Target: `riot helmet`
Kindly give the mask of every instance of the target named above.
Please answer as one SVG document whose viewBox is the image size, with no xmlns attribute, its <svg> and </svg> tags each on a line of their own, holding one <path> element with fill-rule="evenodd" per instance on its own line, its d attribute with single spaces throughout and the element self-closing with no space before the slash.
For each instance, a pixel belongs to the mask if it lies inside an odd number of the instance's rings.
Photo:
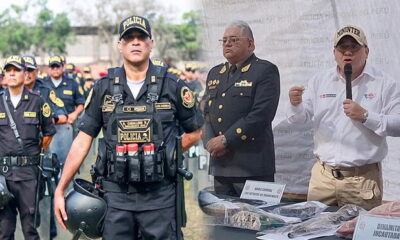
<svg viewBox="0 0 400 240">
<path fill-rule="evenodd" d="M 69 231 L 78 239 L 83 232 L 88 238 L 98 238 L 102 236 L 103 221 L 106 214 L 107 206 L 105 201 L 95 193 L 96 189 L 92 183 L 86 180 L 77 178 L 73 182 L 73 187 L 66 197 L 66 205 L 65 207 L 68 218 L 65 223 Z"/>
</svg>

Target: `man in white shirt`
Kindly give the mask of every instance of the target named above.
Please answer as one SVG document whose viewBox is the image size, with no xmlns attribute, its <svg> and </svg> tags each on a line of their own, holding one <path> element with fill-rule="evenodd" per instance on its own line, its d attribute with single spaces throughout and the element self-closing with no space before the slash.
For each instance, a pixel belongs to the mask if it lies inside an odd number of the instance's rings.
<svg viewBox="0 0 400 240">
<path fill-rule="evenodd" d="M 396 82 L 368 64 L 367 60 L 369 52 L 366 36 L 361 28 L 349 25 L 337 31 L 335 35 L 333 52 L 338 67 L 318 74 L 309 81 L 307 88 L 300 86 L 295 86 L 289 89 L 290 104 L 287 114 L 288 122 L 293 123 L 304 123 L 312 120 L 315 132 L 314 154 L 317 160 L 312 170 L 308 193 L 308 200 L 316 200 L 331 205 L 343 205 L 351 203 L 369 209 L 381 204 L 383 191 L 381 161 L 386 157 L 388 149 L 385 136 L 400 136 L 400 96 Z M 351 85 L 353 100 L 346 98 L 346 84 L 344 70 L 346 64 L 352 64 Z"/>
</svg>

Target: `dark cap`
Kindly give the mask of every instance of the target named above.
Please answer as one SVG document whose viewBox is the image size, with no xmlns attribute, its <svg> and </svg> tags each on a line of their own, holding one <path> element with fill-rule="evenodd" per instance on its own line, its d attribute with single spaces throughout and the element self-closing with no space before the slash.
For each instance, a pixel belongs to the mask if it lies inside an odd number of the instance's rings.
<svg viewBox="0 0 400 240">
<path fill-rule="evenodd" d="M 51 58 L 50 56 L 49 62 L 49 66 L 56 65 L 60 67 L 64 65 L 63 64 L 61 57 L 60 59 L 60 56 L 52 56 Z"/>
<path fill-rule="evenodd" d="M 37 64 L 35 59 L 36 58 L 30 55 L 25 55 L 27 56 L 23 56 L 23 58 L 25 62 L 26 68 L 35 69 L 37 69 Z"/>
<path fill-rule="evenodd" d="M 120 35 L 119 39 L 122 39 L 123 36 L 128 30 L 133 29 L 137 29 L 143 32 L 151 38 L 152 38 L 151 33 L 151 27 L 149 22 L 146 18 L 139 16 L 131 16 L 121 21 L 119 28 L 119 35 Z"/>
<path fill-rule="evenodd" d="M 91 73 L 91 71 L 90 67 L 84 67 L 83 70 L 84 73 Z"/>
<path fill-rule="evenodd" d="M 6 61 L 5 60 L 4 69 L 9 65 L 12 65 L 21 70 L 25 70 L 25 63 L 24 59 L 21 56 L 15 55 L 8 57 Z"/>
<path fill-rule="evenodd" d="M 70 63 L 66 64 L 65 68 L 67 72 L 71 72 L 75 71 L 75 65 L 73 63 Z"/>
<path fill-rule="evenodd" d="M 66 57 L 63 55 L 61 55 L 59 56 L 63 65 L 67 64 L 66 63 Z"/>
</svg>

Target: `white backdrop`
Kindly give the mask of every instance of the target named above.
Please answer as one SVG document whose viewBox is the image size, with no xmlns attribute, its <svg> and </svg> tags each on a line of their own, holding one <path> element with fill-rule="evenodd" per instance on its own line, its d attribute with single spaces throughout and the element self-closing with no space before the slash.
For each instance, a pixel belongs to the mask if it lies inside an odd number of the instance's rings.
<svg viewBox="0 0 400 240">
<path fill-rule="evenodd" d="M 256 46 L 256 55 L 272 62 L 278 66 L 281 77 L 281 96 L 277 114 L 273 123 L 276 149 L 276 164 L 277 170 L 276 181 L 287 184 L 286 191 L 297 193 L 306 193 L 310 174 L 310 168 L 314 161 L 312 152 L 313 142 L 313 134 L 310 129 L 310 125 L 293 127 L 288 125 L 285 118 L 285 107 L 288 102 L 288 88 L 294 85 L 305 85 L 310 77 L 319 71 L 335 66 L 333 55 L 333 36 L 336 30 L 345 25 L 350 24 L 362 27 L 366 34 L 370 49 L 370 53 L 368 61 L 399 81 L 400 69 L 399 53 L 400 33 L 399 29 L 400 21 L 400 1 L 393 0 L 268 0 L 202 0 L 204 27 L 204 58 L 212 66 L 225 61 L 222 55 L 222 48 L 217 40 L 222 38 L 225 25 L 234 20 L 243 20 L 249 23 L 253 30 Z M 383 163 L 384 173 L 384 200 L 390 200 L 400 199 L 400 178 L 396 175 L 400 174 L 400 138 L 388 138 L 389 146 L 389 154 Z"/>
</svg>

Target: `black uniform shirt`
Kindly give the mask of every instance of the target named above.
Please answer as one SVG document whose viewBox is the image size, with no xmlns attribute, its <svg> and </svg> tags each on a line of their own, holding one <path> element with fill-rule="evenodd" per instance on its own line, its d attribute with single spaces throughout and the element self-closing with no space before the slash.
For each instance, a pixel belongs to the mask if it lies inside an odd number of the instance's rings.
<svg viewBox="0 0 400 240">
<path fill-rule="evenodd" d="M 175 146 L 175 136 L 179 135 L 180 126 L 186 132 L 192 132 L 198 129 L 202 126 L 203 122 L 200 112 L 196 110 L 195 101 L 193 95 L 183 81 L 177 79 L 171 74 L 167 74 L 164 78 L 164 82 L 158 102 L 162 106 L 158 109 L 163 127 L 164 141 L 167 149 Z M 160 188 L 155 191 L 128 194 L 124 193 L 107 193 L 108 202 L 111 207 L 122 209 L 139 211 L 157 209 L 173 206 L 175 197 L 175 185 L 170 181 L 166 184 L 161 184 Z M 78 128 L 93 137 L 96 137 L 100 130 L 107 132 L 107 123 L 113 113 L 108 100 L 112 95 L 110 87 L 109 79 L 106 77 L 97 82 L 94 86 L 87 106 L 85 110 L 85 114 Z M 125 105 L 135 105 L 139 106 L 144 105 L 147 99 L 147 90 L 150 83 L 150 79 L 156 77 L 156 67 L 150 62 L 149 69 L 147 73 L 145 81 L 136 99 L 134 99 L 130 90 L 126 83 L 126 75 L 123 68 L 118 68 L 119 76 L 123 85 L 123 97 Z M 106 144 L 108 149 L 115 149 L 116 143 L 111 142 L 106 138 Z"/>
<path fill-rule="evenodd" d="M 58 115 L 67 115 L 68 113 L 62 101 L 57 96 L 57 95 L 54 90 L 47 85 L 44 85 L 42 79 L 36 79 L 36 81 L 32 91 L 35 92 L 39 93 L 42 98 L 49 104 L 52 110 L 52 117 L 56 119 Z"/>
<path fill-rule="evenodd" d="M 61 83 L 56 87 L 54 85 L 50 77 L 48 77 L 43 81 L 43 85 L 50 87 L 50 88 L 55 90 L 57 96 L 64 102 L 65 108 L 67 110 L 68 114 L 74 111 L 76 106 L 85 103 L 85 100 L 83 88 L 77 83 L 75 81 L 63 76 L 62 79 Z"/>
<path fill-rule="evenodd" d="M 40 142 L 39 133 L 42 132 L 43 136 L 51 136 L 55 134 L 56 130 L 52 122 L 51 115 L 51 107 L 38 95 L 40 94 L 30 92 L 27 88 L 24 88 L 21 97 L 22 98 L 15 109 L 11 102 L 8 89 L 5 90 L 0 96 L 5 95 L 7 103 L 17 128 L 25 147 L 26 151 L 29 156 L 38 156 L 40 152 Z M 2 99 L 0 99 L 0 157 L 7 156 L 21 156 L 25 155 L 18 142 L 10 126 L 10 122 L 6 113 Z M 0 170 L 0 174 L 6 175 L 7 180 L 17 181 L 35 179 L 37 172 L 37 167 L 35 166 L 23 167 L 11 167 L 8 172 L 4 173 Z"/>
</svg>

